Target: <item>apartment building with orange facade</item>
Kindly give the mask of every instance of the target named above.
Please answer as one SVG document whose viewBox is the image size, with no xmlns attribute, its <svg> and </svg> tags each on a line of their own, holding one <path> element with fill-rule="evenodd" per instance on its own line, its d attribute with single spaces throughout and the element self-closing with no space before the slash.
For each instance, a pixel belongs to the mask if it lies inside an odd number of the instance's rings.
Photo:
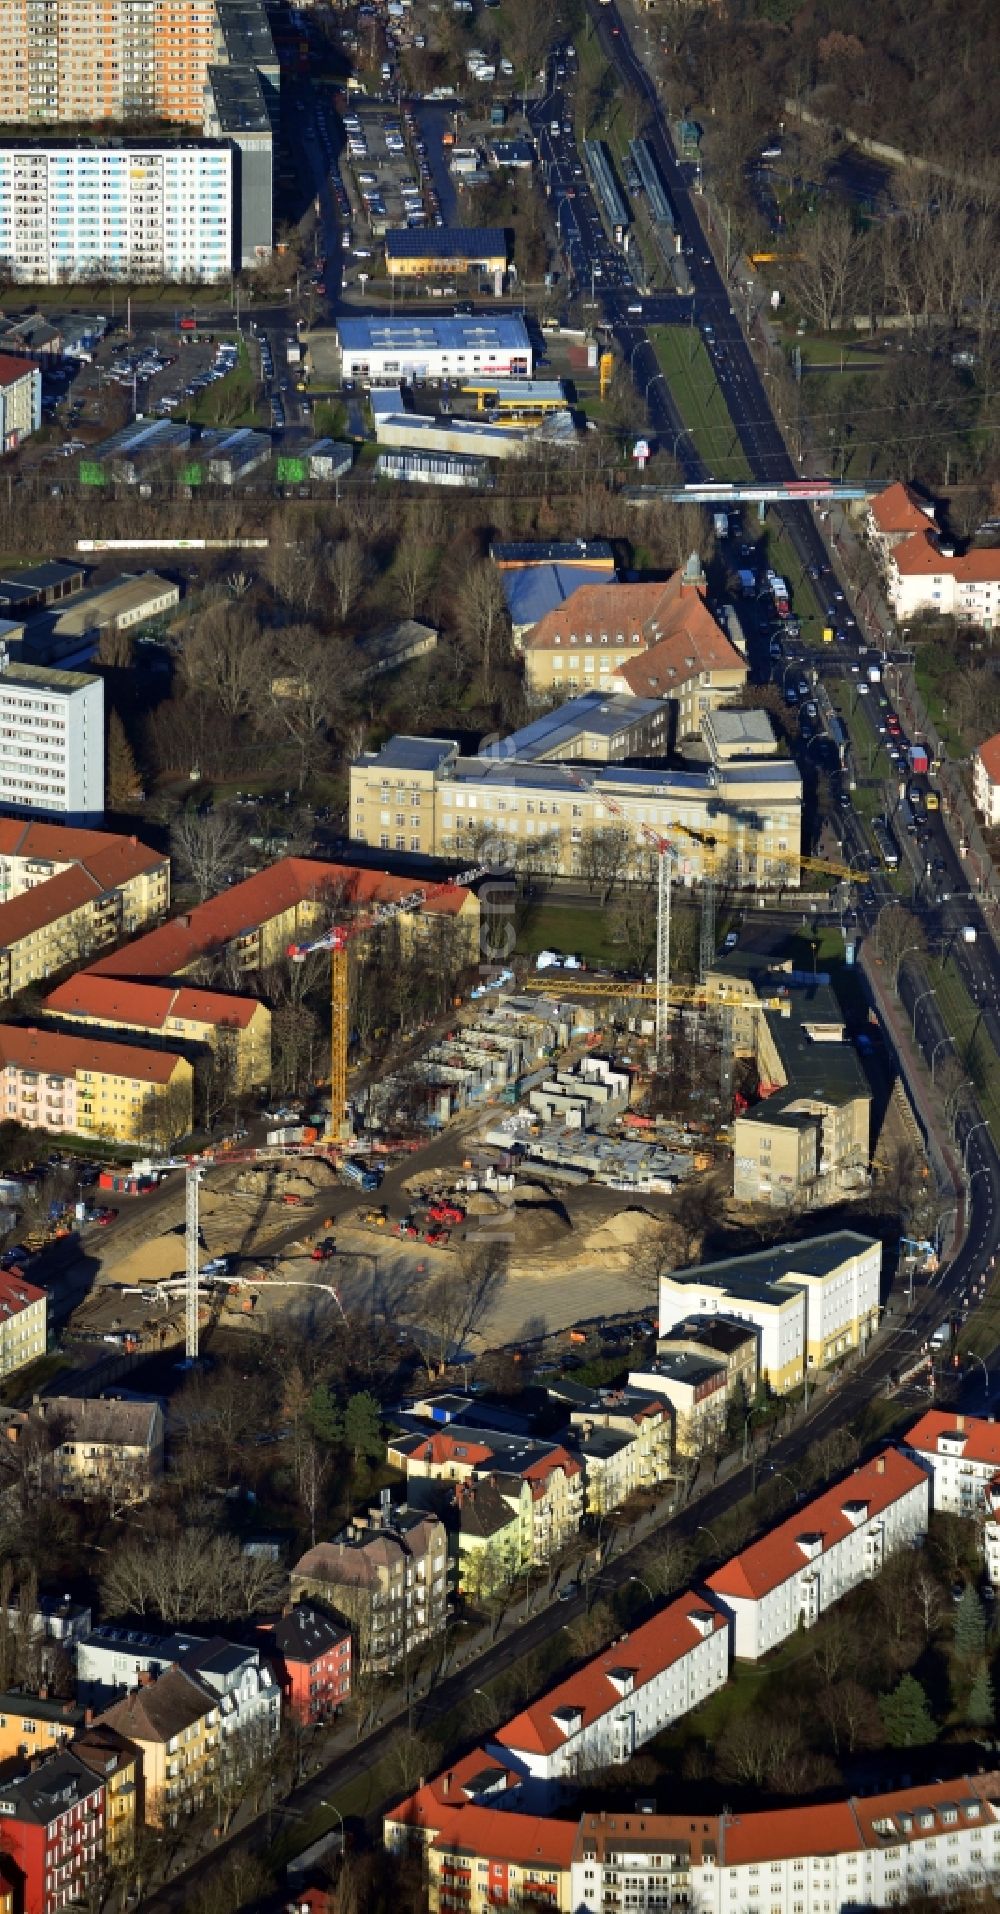
<svg viewBox="0 0 1000 1914">
<path fill-rule="evenodd" d="M 201 128 L 204 110 L 204 91 L 209 63 L 216 58 L 216 10 L 212 0 L 0 0 L 0 118 L 4 123 L 29 122 L 44 124 L 155 117 Z"/>
</svg>

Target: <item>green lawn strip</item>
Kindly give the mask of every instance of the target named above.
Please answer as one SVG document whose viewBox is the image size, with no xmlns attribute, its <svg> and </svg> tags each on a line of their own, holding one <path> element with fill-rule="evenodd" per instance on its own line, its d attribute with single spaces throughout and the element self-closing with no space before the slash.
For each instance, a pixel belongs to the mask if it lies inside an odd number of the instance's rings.
<svg viewBox="0 0 1000 1914">
<path fill-rule="evenodd" d="M 953 657 L 932 644 L 919 646 L 916 651 L 914 672 L 917 688 L 929 716 L 952 756 L 961 758 L 968 752 L 969 742 L 950 718 L 947 709 L 947 690 L 955 669 Z"/>
<path fill-rule="evenodd" d="M 953 957 L 943 965 L 933 958 L 926 961 L 927 975 L 936 992 L 937 1005 L 954 1041 L 959 1059 L 973 1082 L 985 1117 L 989 1123 L 994 1141 L 1000 1140 L 1000 1074 L 996 1067 L 996 1059 L 979 1011 L 966 990 Z"/>
<path fill-rule="evenodd" d="M 785 530 L 776 519 L 770 519 L 766 532 L 769 564 L 783 577 L 790 587 L 792 609 L 802 628 L 803 635 L 812 644 L 821 642 L 821 632 L 827 621 L 823 613 L 807 570 L 800 561 Z"/>
<path fill-rule="evenodd" d="M 750 479 L 750 469 L 702 338 L 694 327 L 674 326 L 650 326 L 649 335 L 678 412 L 707 468 L 721 481 L 740 481 Z"/>
<path fill-rule="evenodd" d="M 517 950 L 520 955 L 533 955 L 544 949 L 553 949 L 567 955 L 579 955 L 589 966 L 620 965 L 623 960 L 622 946 L 612 942 L 608 933 L 606 913 L 598 908 L 599 899 L 595 893 L 595 908 L 545 903 L 532 910 L 518 937 Z"/>
<path fill-rule="evenodd" d="M 1000 1343 L 1000 1273 L 989 1282 L 984 1299 L 975 1306 L 968 1321 L 962 1326 L 958 1339 L 958 1349 L 986 1356 Z"/>
<path fill-rule="evenodd" d="M 204 426 L 230 430 L 267 423 L 265 407 L 254 402 L 258 379 L 250 363 L 246 342 L 240 337 L 238 363 L 234 371 L 197 393 L 183 409 L 178 409 L 174 416 Z M 215 338 L 220 341 L 226 336 L 220 332 Z"/>
</svg>

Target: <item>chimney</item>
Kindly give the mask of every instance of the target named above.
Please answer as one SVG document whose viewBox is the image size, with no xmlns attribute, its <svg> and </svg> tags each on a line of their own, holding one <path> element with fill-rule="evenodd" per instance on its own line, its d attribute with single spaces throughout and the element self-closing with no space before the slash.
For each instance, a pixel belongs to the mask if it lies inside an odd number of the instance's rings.
<svg viewBox="0 0 1000 1914">
<path fill-rule="evenodd" d="M 956 1417 L 956 1427 L 959 1432 L 964 1432 L 965 1428 L 965 1417 L 964 1413 L 959 1413 Z"/>
<path fill-rule="evenodd" d="M 94 1718 L 94 1710 L 92 1706 L 87 1706 L 84 1711 L 84 1725 L 88 1727 L 93 1724 Z"/>
<path fill-rule="evenodd" d="M 876 1458 L 876 1473 L 881 1476 L 884 1476 L 886 1471 L 886 1459 L 883 1453 Z"/>
<path fill-rule="evenodd" d="M 142 1669 L 137 1671 L 137 1684 L 139 1688 L 144 1688 L 153 1685 L 155 1677 L 150 1669 Z"/>
<path fill-rule="evenodd" d="M 442 1791 L 446 1796 L 450 1794 L 453 1778 L 453 1771 L 449 1770 L 444 1776 L 442 1786 Z"/>
<path fill-rule="evenodd" d="M 38 1700 L 47 1700 L 49 1693 L 47 1682 L 41 1682 L 38 1688 Z"/>
</svg>

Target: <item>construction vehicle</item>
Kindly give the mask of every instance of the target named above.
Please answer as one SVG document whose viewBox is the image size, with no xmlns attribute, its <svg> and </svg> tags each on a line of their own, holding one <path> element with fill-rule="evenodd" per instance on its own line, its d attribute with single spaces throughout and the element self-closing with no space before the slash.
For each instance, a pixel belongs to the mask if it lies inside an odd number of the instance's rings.
<svg viewBox="0 0 1000 1914">
<path fill-rule="evenodd" d="M 370 1207 L 362 1212 L 361 1219 L 363 1224 L 379 1228 L 385 1227 L 388 1221 L 388 1213 L 386 1207 Z"/>
<path fill-rule="evenodd" d="M 433 1224 L 442 1224 L 451 1226 L 460 1224 L 465 1221 L 465 1211 L 459 1206 L 445 1200 L 441 1200 L 431 1204 L 427 1210 L 428 1221 Z"/>
<path fill-rule="evenodd" d="M 411 1217 L 401 1218 L 396 1226 L 397 1234 L 404 1239 L 417 1240 L 419 1236 L 418 1227 Z"/>
<path fill-rule="evenodd" d="M 348 1134 L 347 1070 L 349 1039 L 349 952 L 351 944 L 361 937 L 372 933 L 397 917 L 419 913 L 438 896 L 458 888 L 466 888 L 478 878 L 487 874 L 487 867 L 481 866 L 435 885 L 418 887 L 393 902 L 377 906 L 344 924 L 334 926 L 308 944 L 290 944 L 287 955 L 295 962 L 303 962 L 316 951 L 329 951 L 331 959 L 331 1077 L 328 1140 L 343 1141 Z"/>
<path fill-rule="evenodd" d="M 425 1230 L 424 1240 L 429 1246 L 442 1247 L 448 1244 L 450 1240 L 450 1230 L 442 1227 L 433 1227 Z"/>
<path fill-rule="evenodd" d="M 311 1252 L 311 1260 L 317 1262 L 324 1262 L 332 1259 L 335 1254 L 335 1243 L 333 1238 L 327 1236 L 316 1243 Z"/>
</svg>

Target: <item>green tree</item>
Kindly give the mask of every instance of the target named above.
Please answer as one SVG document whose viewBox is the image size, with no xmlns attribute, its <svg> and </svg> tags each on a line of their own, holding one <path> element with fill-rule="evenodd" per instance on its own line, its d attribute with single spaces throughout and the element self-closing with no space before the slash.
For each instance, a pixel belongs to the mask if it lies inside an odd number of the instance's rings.
<svg viewBox="0 0 1000 1914">
<path fill-rule="evenodd" d="M 334 1446 L 343 1442 L 345 1433 L 344 1417 L 339 1404 L 326 1385 L 320 1384 L 312 1392 L 306 1405 L 305 1418 L 311 1433 L 318 1441 Z"/>
<path fill-rule="evenodd" d="M 135 758 L 120 716 L 116 711 L 111 711 L 108 730 L 106 776 L 108 805 L 113 809 L 119 809 L 133 797 L 138 786 L 138 773 Z"/>
<path fill-rule="evenodd" d="M 995 1724 L 996 1715 L 994 1691 L 988 1664 L 984 1661 L 979 1665 L 964 1713 L 969 1726 L 980 1728 L 990 1728 Z"/>
<path fill-rule="evenodd" d="M 954 1637 L 956 1653 L 967 1659 L 982 1657 L 985 1647 L 985 1617 L 982 1604 L 975 1588 L 971 1584 L 967 1584 L 955 1612 L 954 1625 Z"/>
<path fill-rule="evenodd" d="M 344 1438 L 355 1459 L 376 1460 L 383 1454 L 384 1445 L 380 1430 L 380 1411 L 378 1400 L 368 1392 L 360 1392 L 351 1396 L 348 1400 L 344 1417 Z"/>
<path fill-rule="evenodd" d="M 887 1741 L 892 1747 L 909 1747 L 923 1745 L 936 1740 L 937 1728 L 929 1708 L 924 1689 L 912 1674 L 907 1673 L 902 1676 L 895 1689 L 879 1696 L 879 1704 Z"/>
</svg>

